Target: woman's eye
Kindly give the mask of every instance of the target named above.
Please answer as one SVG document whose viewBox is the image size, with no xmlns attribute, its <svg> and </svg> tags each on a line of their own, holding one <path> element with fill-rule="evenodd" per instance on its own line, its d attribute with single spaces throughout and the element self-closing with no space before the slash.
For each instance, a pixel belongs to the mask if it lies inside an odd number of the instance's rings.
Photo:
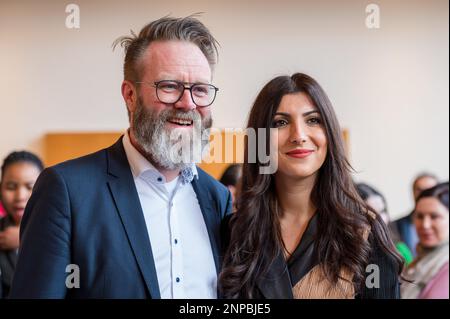
<svg viewBox="0 0 450 319">
<path fill-rule="evenodd" d="M 277 128 L 287 125 L 287 121 L 283 119 L 278 119 L 280 120 L 275 120 L 273 123 L 273 127 L 276 128 Z"/>
<path fill-rule="evenodd" d="M 432 220 L 436 220 L 440 218 L 440 215 L 436 214 L 431 214 L 431 218 Z"/>
<path fill-rule="evenodd" d="M 320 124 L 322 123 L 321 119 L 317 117 L 314 117 L 309 119 L 308 118 L 307 123 L 312 124 Z"/>
<path fill-rule="evenodd" d="M 5 188 L 7 189 L 5 190 L 11 191 L 15 191 L 17 189 L 17 185 L 12 183 L 7 183 Z"/>
</svg>

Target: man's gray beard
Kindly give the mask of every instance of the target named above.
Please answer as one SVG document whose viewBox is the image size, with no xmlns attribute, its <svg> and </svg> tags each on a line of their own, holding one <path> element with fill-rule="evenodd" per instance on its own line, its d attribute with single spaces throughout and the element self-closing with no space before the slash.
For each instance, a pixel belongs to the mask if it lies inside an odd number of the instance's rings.
<svg viewBox="0 0 450 319">
<path fill-rule="evenodd" d="M 201 155 L 204 148 L 209 142 L 209 129 L 212 125 L 212 120 L 210 115 L 202 120 L 200 115 L 197 111 L 193 110 L 187 112 L 168 107 L 158 114 L 151 108 L 145 108 L 139 97 L 136 111 L 133 117 L 133 121 L 132 130 L 137 142 L 151 160 L 156 164 L 163 168 L 170 170 L 181 170 L 190 166 L 192 163 L 201 161 Z M 192 130 L 166 128 L 167 119 L 173 117 L 194 121 Z"/>
</svg>

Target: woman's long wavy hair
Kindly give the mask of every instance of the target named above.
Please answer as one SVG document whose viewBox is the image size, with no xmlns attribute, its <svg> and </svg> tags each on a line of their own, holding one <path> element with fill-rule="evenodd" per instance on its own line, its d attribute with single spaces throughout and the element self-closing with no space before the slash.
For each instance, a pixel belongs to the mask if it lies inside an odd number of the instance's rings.
<svg viewBox="0 0 450 319">
<path fill-rule="evenodd" d="M 311 195 L 318 214 L 318 231 L 316 235 L 315 246 L 319 262 L 327 279 L 336 284 L 340 277 L 340 272 L 344 267 L 354 274 L 353 280 L 356 292 L 360 291 L 365 280 L 365 271 L 371 251 L 371 246 L 368 241 L 363 239 L 363 230 L 370 226 L 372 236 L 382 249 L 397 262 L 399 275 L 403 267 L 403 261 L 396 252 L 385 225 L 378 215 L 375 219 L 368 216 L 369 208 L 358 195 L 351 177 L 352 168 L 346 158 L 340 127 L 331 104 L 326 94 L 318 83 L 308 75 L 297 73 L 291 76 L 279 76 L 269 82 L 258 95 L 250 113 L 247 128 L 271 128 L 274 116 L 284 95 L 302 92 L 307 94 L 320 112 L 327 139 L 327 153 L 325 161 L 318 173 Z M 223 298 L 258 298 L 256 287 L 257 280 L 265 274 L 276 257 L 283 252 L 284 246 L 281 235 L 279 216 L 280 209 L 274 184 L 274 175 L 259 173 L 259 168 L 264 165 L 259 162 L 248 163 L 248 153 L 253 151 L 246 142 L 240 194 L 237 204 L 238 209 L 229 222 L 232 224 L 228 249 L 224 257 L 223 268 L 219 278 L 219 288 Z M 270 136 L 267 131 L 265 146 L 270 144 Z"/>
</svg>

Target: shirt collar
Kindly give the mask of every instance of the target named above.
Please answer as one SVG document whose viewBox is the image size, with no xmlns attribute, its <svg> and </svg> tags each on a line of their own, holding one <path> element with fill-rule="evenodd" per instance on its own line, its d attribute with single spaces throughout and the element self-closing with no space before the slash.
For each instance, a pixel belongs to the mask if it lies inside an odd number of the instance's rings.
<svg viewBox="0 0 450 319">
<path fill-rule="evenodd" d="M 123 145 L 133 176 L 135 179 L 140 177 L 149 182 L 156 184 L 162 184 L 166 183 L 166 178 L 134 147 L 131 143 L 128 129 L 123 138 Z M 189 167 L 182 169 L 179 176 L 180 176 L 182 184 L 186 184 L 191 183 L 194 178 L 198 179 L 198 172 L 195 164 L 192 163 Z"/>
</svg>

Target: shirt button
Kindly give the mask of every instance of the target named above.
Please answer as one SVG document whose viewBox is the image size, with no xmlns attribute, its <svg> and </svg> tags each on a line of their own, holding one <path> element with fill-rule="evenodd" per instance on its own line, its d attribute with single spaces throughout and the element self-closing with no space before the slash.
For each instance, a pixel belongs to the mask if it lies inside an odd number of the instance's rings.
<svg viewBox="0 0 450 319">
<path fill-rule="evenodd" d="M 175 238 L 174 243 L 177 244 L 178 242 L 177 238 L 176 240 Z"/>
<path fill-rule="evenodd" d="M 158 177 L 157 180 L 158 182 L 162 182 L 162 178 L 160 177 Z"/>
<path fill-rule="evenodd" d="M 176 277 L 176 282 L 179 283 L 180 282 L 180 278 L 178 277 Z"/>
</svg>

